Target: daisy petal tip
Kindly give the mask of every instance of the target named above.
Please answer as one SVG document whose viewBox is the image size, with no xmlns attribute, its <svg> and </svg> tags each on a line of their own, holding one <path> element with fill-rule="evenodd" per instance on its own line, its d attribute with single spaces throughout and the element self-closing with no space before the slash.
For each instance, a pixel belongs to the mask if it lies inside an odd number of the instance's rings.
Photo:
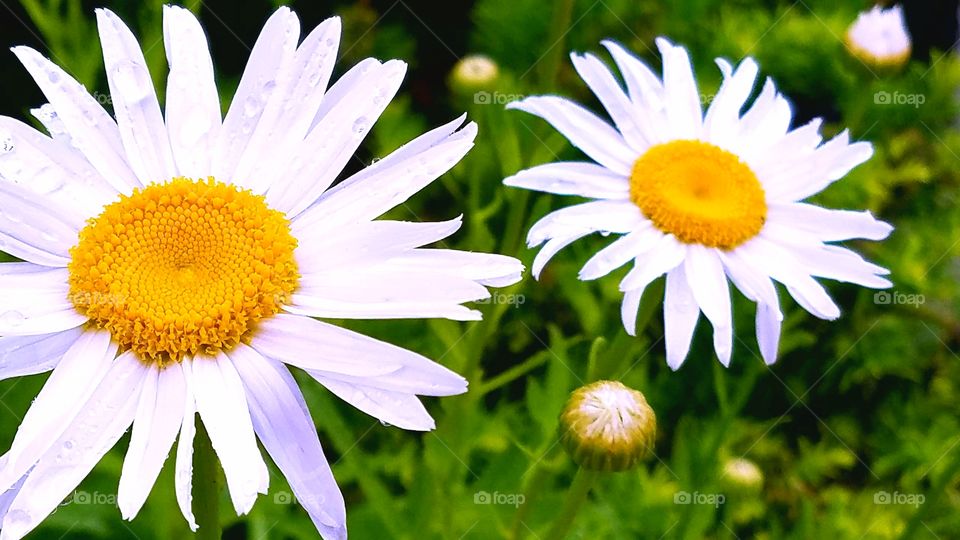
<svg viewBox="0 0 960 540">
<path fill-rule="evenodd" d="M 685 361 L 685 357 L 675 355 L 673 356 L 668 355 L 667 360 L 667 364 L 670 369 L 675 372 L 678 371 Z"/>
</svg>

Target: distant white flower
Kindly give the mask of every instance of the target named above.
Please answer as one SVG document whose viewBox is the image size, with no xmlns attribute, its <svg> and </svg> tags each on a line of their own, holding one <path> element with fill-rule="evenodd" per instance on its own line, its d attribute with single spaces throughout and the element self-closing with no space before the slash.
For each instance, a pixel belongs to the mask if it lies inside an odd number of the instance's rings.
<svg viewBox="0 0 960 540">
<path fill-rule="evenodd" d="M 911 43 L 901 6 L 897 5 L 886 10 L 877 5 L 871 10 L 860 13 L 856 21 L 852 24 L 847 33 L 847 43 L 852 53 L 863 61 L 877 66 L 900 66 L 908 60 L 911 54 Z"/>
<path fill-rule="evenodd" d="M 532 97 L 509 106 L 543 117 L 595 162 L 555 162 L 525 170 L 505 180 L 506 185 L 595 200 L 550 213 L 532 227 L 527 238 L 530 247 L 544 244 L 532 267 L 537 276 L 549 259 L 563 247 L 593 232 L 624 234 L 588 261 L 579 274 L 582 280 L 596 279 L 632 261 L 634 266 L 621 283 L 623 325 L 633 335 L 641 294 L 651 282 L 666 274 L 664 316 L 668 365 L 676 370 L 686 358 L 699 314 L 702 310 L 714 328 L 714 346 L 720 361 L 727 366 L 731 356 L 733 333 L 728 277 L 746 297 L 757 303 L 757 334 L 762 355 L 769 364 L 776 360 L 782 316 L 773 279 L 782 283 L 801 306 L 822 319 L 836 319 L 841 312 L 814 277 L 829 278 L 879 288 L 888 288 L 887 271 L 830 242 L 855 238 L 884 239 L 893 228 L 865 212 L 827 210 L 801 201 L 825 188 L 873 155 L 870 143 L 850 143 L 847 131 L 821 145 L 820 119 L 791 131 L 792 109 L 769 79 L 752 105 L 740 115 L 753 90 L 759 66 L 748 57 L 736 70 L 725 60 L 717 60 L 725 80 L 705 115 L 686 49 L 659 38 L 657 44 L 663 57 L 664 73 L 662 81 L 646 65 L 615 43 L 604 42 L 622 72 L 627 91 L 600 60 L 593 55 L 572 55 L 574 66 L 613 119 L 615 127 L 570 100 L 555 96 Z"/>
<path fill-rule="evenodd" d="M 0 264 L 0 379 L 54 370 L 21 423 L 10 450 L 0 460 L 0 540 L 20 539 L 51 514 L 132 424 L 133 429 L 116 500 L 123 517 L 132 520 L 142 507 L 178 434 L 175 494 L 192 529 L 191 486 L 195 413 L 199 413 L 222 465 L 235 510 L 245 515 L 268 486 L 269 473 L 256 443 L 260 440 L 325 539 L 346 539 L 344 502 L 318 440 L 315 425 L 287 364 L 300 368 L 342 399 L 382 421 L 409 430 L 431 430 L 435 424 L 417 397 L 459 394 L 468 388 L 465 379 L 420 355 L 314 319 L 445 318 L 471 321 L 481 314 L 460 304 L 490 297 L 486 287 L 518 282 L 523 267 L 514 258 L 424 247 L 456 232 L 461 222 L 422 223 L 376 220 L 454 166 L 471 149 L 477 127 L 461 118 L 425 134 L 331 188 L 370 128 L 396 93 L 406 72 L 404 62 L 364 59 L 328 89 L 341 31 L 340 19 L 327 19 L 300 42 L 299 18 L 287 8 L 279 8 L 267 22 L 254 47 L 228 113 L 223 117 L 204 31 L 189 10 L 164 8 L 164 38 L 169 66 L 165 112 L 161 111 L 138 41 L 118 17 L 106 9 L 96 12 L 115 119 L 72 77 L 31 48 L 13 49 L 51 103 L 36 112 L 53 139 L 11 118 L 0 117 L 0 249 L 27 262 Z"/>
</svg>

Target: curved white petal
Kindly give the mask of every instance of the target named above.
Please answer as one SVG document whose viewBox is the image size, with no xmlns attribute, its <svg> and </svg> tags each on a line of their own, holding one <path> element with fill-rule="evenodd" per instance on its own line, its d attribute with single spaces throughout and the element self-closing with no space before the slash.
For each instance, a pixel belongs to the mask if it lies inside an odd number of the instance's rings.
<svg viewBox="0 0 960 540">
<path fill-rule="evenodd" d="M 649 256 L 636 257 L 634 266 L 621 282 L 620 290 L 625 292 L 644 288 L 657 278 L 681 264 L 687 255 L 688 245 L 680 243 L 671 235 L 662 235 L 654 247 L 648 252 Z"/>
<path fill-rule="evenodd" d="M 55 208 L 62 208 L 79 217 L 82 224 L 86 218 L 99 214 L 105 204 L 113 201 L 117 195 L 116 189 L 106 182 L 82 154 L 68 143 L 47 137 L 29 126 L 14 119 L 0 116 L 0 138 L 3 142 L 3 150 L 0 154 L 0 180 L 20 185 L 36 195 L 39 201 L 51 201 Z M 45 108 L 53 115 L 52 108 L 48 103 Z"/>
<path fill-rule="evenodd" d="M 502 255 L 444 249 L 421 248 L 411 250 L 390 259 L 389 266 L 399 271 L 436 272 L 467 279 L 488 287 L 504 287 L 515 284 L 521 280 L 524 267 L 522 263 L 512 257 Z"/>
<path fill-rule="evenodd" d="M 783 315 L 779 307 L 779 300 L 776 289 L 771 279 L 765 274 L 761 268 L 751 267 L 740 255 L 738 249 L 727 252 L 720 252 L 719 255 L 724 267 L 724 271 L 740 292 L 749 299 L 757 303 L 756 320 L 756 334 L 762 357 L 769 366 L 776 361 Z"/>
<path fill-rule="evenodd" d="M 373 164 L 328 190 L 308 209 L 293 220 L 292 229 L 296 234 L 305 229 L 318 226 L 331 228 L 374 219 L 403 202 L 453 167 L 472 148 L 477 132 L 477 125 L 471 122 L 458 131 L 454 131 L 463 122 L 464 116 L 431 131 L 406 144 L 383 159 Z"/>
<path fill-rule="evenodd" d="M 506 108 L 520 110 L 540 117 L 547 121 L 574 145 L 596 162 L 617 173 L 624 175 L 629 175 L 635 160 L 639 157 L 639 153 L 628 145 L 621 134 L 607 123 L 594 114 L 573 101 L 556 96 L 535 96 L 508 104 Z"/>
<path fill-rule="evenodd" d="M 30 272 L 19 272 L 23 265 L 0 262 L 0 335 L 13 336 L 24 336 L 50 334 L 75 328 L 86 322 L 87 318 L 76 311 L 69 297 L 68 271 L 63 268 L 52 269 L 29 265 Z"/>
<path fill-rule="evenodd" d="M 588 260 L 579 273 L 579 279 L 584 280 L 592 280 L 606 275 L 618 268 L 653 249 L 664 234 L 649 222 L 645 222 L 641 226 L 618 239 L 598 252 Z"/>
<path fill-rule="evenodd" d="M 163 30 L 165 51 L 170 68 L 167 80 L 167 88 L 165 100 L 165 117 L 170 143 L 178 174 L 188 178 L 197 179 L 206 178 L 211 172 L 211 150 L 222 124 L 220 100 L 215 81 L 213 66 L 206 37 L 196 17 L 188 10 L 178 6 L 164 5 L 163 10 Z"/>
<path fill-rule="evenodd" d="M 24 417 L 8 453 L 6 465 L 0 472 L 0 492 L 7 489 L 32 467 L 68 427 L 81 409 L 80 405 L 86 402 L 94 392 L 104 375 L 112 364 L 117 352 L 117 345 L 112 342 L 109 332 L 86 330 L 64 354 L 62 359 L 46 382 Z"/>
<path fill-rule="evenodd" d="M 322 449 L 314 423 L 302 394 L 288 369 L 278 362 L 265 358 L 253 350 L 241 344 L 243 359 L 235 364 L 245 387 L 255 432 L 275 463 L 288 480 L 297 500 L 307 511 L 324 539 L 346 539 L 346 513 L 344 501 Z"/>
<path fill-rule="evenodd" d="M 52 200 L 47 200 L 25 187 L 8 182 L 0 181 L 0 250 L 36 264 L 57 267 L 66 267 L 70 260 L 69 250 L 78 242 L 78 234 L 88 216 L 79 214 L 76 207 L 65 206 Z"/>
<path fill-rule="evenodd" d="M 234 349 L 229 355 L 221 353 L 215 358 L 199 356 L 192 361 L 191 387 L 194 393 L 198 411 L 223 468 L 233 505 L 238 515 L 244 515 L 251 510 L 258 493 L 265 494 L 268 488 L 269 474 L 256 442 L 244 390 L 232 358 L 238 349 Z M 236 361 L 244 361 L 241 356 Z"/>
<path fill-rule="evenodd" d="M 638 207 L 630 201 L 615 201 L 599 200 L 566 207 L 549 213 L 532 226 L 528 234 L 527 241 L 530 247 L 536 246 L 553 237 L 582 232 L 582 236 L 593 232 L 612 233 L 628 233 L 644 224 L 646 220 Z"/>
<path fill-rule="evenodd" d="M 873 155 L 872 144 L 864 142 L 849 143 L 849 132 L 845 131 L 820 146 L 810 155 L 806 159 L 770 160 L 755 169 L 757 176 L 763 180 L 769 200 L 777 202 L 789 202 L 802 200 L 821 191 L 837 180 L 844 176 L 857 166 L 866 161 Z"/>
<path fill-rule="evenodd" d="M 792 203 L 790 204 L 771 204 L 768 208 L 768 220 L 774 223 L 781 223 L 785 226 L 802 230 L 812 233 L 820 240 L 826 242 L 862 238 L 872 240 L 884 240 L 894 228 L 887 223 L 878 220 L 869 212 L 862 212 L 828 209 L 805 203 Z"/>
<path fill-rule="evenodd" d="M 759 70 L 757 63 L 751 58 L 746 58 L 730 76 L 726 77 L 707 111 L 704 121 L 704 134 L 707 140 L 724 148 L 731 149 L 736 147 L 731 138 L 735 136 L 740 118 L 740 112 L 753 90 Z"/>
<path fill-rule="evenodd" d="M 714 347 L 721 363 L 728 367 L 731 358 L 733 335 L 731 301 L 727 279 L 721 261 L 715 250 L 696 244 L 690 244 L 684 264 L 687 280 L 696 302 L 713 326 Z"/>
<path fill-rule="evenodd" d="M 759 236 L 737 248 L 737 252 L 751 267 L 764 268 L 770 277 L 784 284 L 793 298 L 807 311 L 822 319 L 833 320 L 840 316 L 840 311 L 821 285 L 814 280 L 799 262 L 790 252 Z"/>
<path fill-rule="evenodd" d="M 358 80 L 356 88 L 325 116 L 302 142 L 296 145 L 292 156 L 284 170 L 283 180 L 276 183 L 267 194 L 267 201 L 272 208 L 277 208 L 292 217 L 297 215 L 310 206 L 334 181 L 353 156 L 362 141 L 397 92 L 406 72 L 406 63 L 392 60 L 371 69 L 369 73 Z"/>
<path fill-rule="evenodd" d="M 684 361 L 689 351 L 692 339 L 700 313 L 700 309 L 691 289 L 688 284 L 688 280 L 683 264 L 666 274 L 664 305 L 664 326 L 667 361 L 669 367 L 674 370 L 678 369 Z"/>
<path fill-rule="evenodd" d="M 663 78 L 665 109 L 668 128 L 674 139 L 695 139 L 701 137 L 703 121 L 700 96 L 696 83 L 691 63 L 686 49 L 680 46 L 675 46 L 663 37 L 655 39 L 663 60 Z"/>
<path fill-rule="evenodd" d="M 341 138 L 350 136 L 331 133 L 327 139 L 309 136 L 312 119 L 325 97 L 325 92 L 336 58 L 341 29 L 339 17 L 326 20 L 311 32 L 295 52 L 289 69 L 282 72 L 275 92 L 277 97 L 269 101 L 236 170 L 239 178 L 250 178 L 250 187 L 258 193 L 276 189 L 276 194 L 267 197 L 270 206 L 285 212 L 293 218 L 291 201 L 283 201 L 277 196 L 295 185 L 301 195 L 314 185 L 303 185 L 298 175 L 301 169 L 316 164 L 317 160 L 330 159 L 332 152 L 326 148 L 342 144 Z M 317 196 L 328 186 L 318 187 Z M 355 108 L 359 103 L 355 101 L 347 106 Z M 315 184 L 323 184 L 324 180 L 318 177 Z M 307 147 L 312 147 L 314 153 L 307 153 Z M 321 153 L 329 153 L 323 158 L 317 157 Z"/>
<path fill-rule="evenodd" d="M 646 64 L 617 42 L 610 40 L 603 40 L 602 44 L 610 53 L 617 65 L 623 77 L 627 87 L 629 96 L 635 105 L 645 107 L 647 113 L 660 112 L 663 108 L 663 83 L 660 79 Z"/>
<path fill-rule="evenodd" d="M 11 49 L 27 69 L 55 110 L 68 131 L 73 143 L 100 173 L 119 193 L 130 194 L 134 188 L 143 186 L 128 164 L 117 124 L 94 97 L 90 95 L 82 85 L 57 66 L 32 49 L 23 46 Z"/>
<path fill-rule="evenodd" d="M 523 170 L 503 181 L 505 185 L 556 194 L 569 195 L 599 199 L 609 199 L 624 200 L 629 198 L 629 180 L 624 176 L 592 163 L 582 162 L 557 162 L 538 166 Z"/>
<path fill-rule="evenodd" d="M 272 318 L 262 321 L 251 342 L 252 347 L 265 356 L 326 377 L 409 393 L 438 396 L 459 394 L 466 391 L 467 383 L 464 378 L 446 368 L 414 352 L 332 325 L 306 317 L 284 314 L 279 314 Z"/>
<path fill-rule="evenodd" d="M 279 82 L 291 67 L 300 33 L 299 19 L 288 7 L 280 7 L 266 22 L 251 52 L 239 84 L 216 140 L 213 145 L 212 162 L 213 177 L 247 188 L 258 179 L 237 176 L 238 167 L 269 103 L 283 98 L 277 91 Z"/>
<path fill-rule="evenodd" d="M 579 55 L 572 52 L 571 57 L 573 65 L 580 76 L 599 100 L 614 122 L 619 132 L 627 143 L 634 151 L 641 153 L 655 143 L 656 139 L 648 135 L 648 131 L 653 127 L 645 123 L 638 113 L 632 103 L 610 71 L 596 56 L 589 54 Z"/>
<path fill-rule="evenodd" d="M 0 380 L 46 372 L 56 367 L 67 350 L 77 341 L 83 331 L 80 327 L 56 333 L 31 336 L 6 336 L 0 337 Z"/>
<path fill-rule="evenodd" d="M 175 170 L 169 139 L 152 80 L 139 44 L 129 28 L 111 11 L 101 8 L 96 13 L 106 72 L 116 119 L 128 162 L 140 181 L 146 184 L 166 181 L 174 176 Z"/>
<path fill-rule="evenodd" d="M 337 396 L 363 412 L 387 424 L 408 430 L 417 431 L 429 431 L 435 429 L 435 422 L 415 394 L 385 390 L 360 384 L 348 383 L 316 373 L 309 372 L 315 379 Z"/>
<path fill-rule="evenodd" d="M 183 411 L 183 416 L 177 446 L 175 462 L 175 492 L 178 506 L 192 532 L 196 532 L 198 528 L 193 512 L 192 487 L 193 461 L 196 413 L 196 406 L 192 384 L 192 369 L 193 359 L 188 357 L 182 360 L 180 364 L 183 372 L 186 389 Z"/>
<path fill-rule="evenodd" d="M 182 367 L 179 363 L 175 363 L 160 369 L 156 364 L 149 366 L 143 390 L 140 396 L 129 446 L 123 465 L 117 496 L 117 504 L 124 519 L 131 520 L 137 515 L 147 499 L 181 427 L 184 417 L 187 389 Z"/>
<path fill-rule="evenodd" d="M 88 401 L 69 404 L 74 408 L 79 409 L 67 429 L 60 434 L 43 454 L 27 478 L 0 526 L 0 540 L 10 540 L 24 536 L 55 510 L 61 502 L 89 473 L 99 461 L 118 441 L 133 421 L 139 397 L 148 368 L 130 352 L 119 357 L 105 374 L 101 373 L 97 381 L 98 385 Z"/>
</svg>

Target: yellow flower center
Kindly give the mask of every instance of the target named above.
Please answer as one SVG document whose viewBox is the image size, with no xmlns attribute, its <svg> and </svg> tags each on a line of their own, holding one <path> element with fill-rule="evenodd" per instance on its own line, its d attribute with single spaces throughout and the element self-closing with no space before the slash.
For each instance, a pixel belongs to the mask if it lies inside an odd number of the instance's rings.
<svg viewBox="0 0 960 540">
<path fill-rule="evenodd" d="M 745 242 L 759 233 L 765 221 L 767 209 L 764 191 L 754 172 L 733 154 L 709 143 L 693 140 L 677 140 L 652 147 L 635 162 L 630 179 L 630 197 L 654 225 L 665 233 L 673 234 L 679 241 L 730 250 Z"/>
<path fill-rule="evenodd" d="M 203 182 L 178 177 L 169 183 L 151 185 L 106 207 L 98 217 L 91 219 L 80 233 L 78 244 L 72 248 L 69 269 L 70 298 L 74 305 L 97 326 L 109 330 L 123 350 L 132 350 L 143 360 L 164 363 L 180 361 L 184 355 L 211 354 L 234 347 L 258 320 L 276 314 L 294 291 L 299 278 L 294 252 L 297 244 L 285 215 L 266 206 L 264 198 L 209 178 Z"/>
</svg>

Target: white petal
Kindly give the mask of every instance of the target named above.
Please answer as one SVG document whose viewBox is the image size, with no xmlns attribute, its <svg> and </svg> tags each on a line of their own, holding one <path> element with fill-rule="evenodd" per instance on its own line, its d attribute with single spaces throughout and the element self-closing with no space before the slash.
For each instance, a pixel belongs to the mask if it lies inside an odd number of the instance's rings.
<svg viewBox="0 0 960 540">
<path fill-rule="evenodd" d="M 357 90 L 357 83 L 371 71 L 383 63 L 373 58 L 365 58 L 354 65 L 341 76 L 336 81 L 325 93 L 318 109 L 311 123 L 308 133 L 312 132 L 316 127 L 326 116 L 339 107 L 343 100 L 349 97 L 351 93 Z M 462 124 L 462 119 L 457 125 Z M 462 118 L 466 117 L 465 113 Z"/>
<path fill-rule="evenodd" d="M 729 366 L 732 349 L 733 334 L 731 302 L 726 276 L 719 257 L 713 249 L 696 244 L 691 244 L 688 249 L 687 257 L 684 264 L 687 280 L 696 302 L 713 326 L 714 347 L 721 363 L 725 366 Z"/>
<path fill-rule="evenodd" d="M 701 100 L 688 54 L 684 47 L 672 45 L 667 39 L 657 37 L 656 44 L 661 53 L 663 64 L 663 74 L 666 118 L 673 137 L 680 139 L 695 139 L 700 137 L 702 129 L 702 119 Z"/>
<path fill-rule="evenodd" d="M 66 269 L 50 269 L 32 265 L 27 266 L 33 271 L 20 272 L 24 265 L 0 262 L 0 335 L 19 336 L 50 334 L 75 328 L 86 322 L 87 318 L 76 311 L 69 297 L 68 273 Z"/>
<path fill-rule="evenodd" d="M 222 124 L 220 100 L 214 76 L 213 65 L 204 31 L 196 18 L 189 10 L 176 6 L 164 5 L 163 10 L 164 45 L 170 69 L 167 80 L 167 89 L 165 101 L 165 116 L 171 147 L 179 175 L 194 179 L 206 178 L 210 173 L 212 147 Z"/>
<path fill-rule="evenodd" d="M 354 155 L 361 142 L 397 92 L 406 71 L 406 63 L 393 60 L 374 68 L 357 82 L 358 87 L 335 108 L 327 114 L 302 142 L 295 145 L 295 150 L 282 177 L 267 193 L 267 201 L 272 208 L 277 208 L 291 216 L 296 216 L 312 204 L 331 185 Z"/>
<path fill-rule="evenodd" d="M 807 311 L 822 319 L 833 320 L 840 316 L 840 310 L 832 300 L 822 286 L 813 279 L 800 262 L 791 253 L 761 236 L 757 236 L 737 249 L 737 253 L 752 267 L 763 268 L 770 277 L 784 284 L 793 298 Z"/>
<path fill-rule="evenodd" d="M 630 201 L 610 201 L 600 200 L 571 206 L 549 213 L 532 226 L 528 234 L 527 241 L 530 247 L 536 246 L 552 237 L 582 232 L 588 234 L 593 232 L 610 233 L 628 233 L 638 228 L 647 221 L 638 207 Z"/>
<path fill-rule="evenodd" d="M 299 387 L 286 367 L 279 363 L 265 358 L 250 349 L 236 366 L 245 386 L 254 428 L 261 442 L 290 484 L 297 501 L 306 509 L 322 536 L 328 539 L 346 539 L 346 512 L 343 498 L 322 449 L 314 423 Z"/>
<path fill-rule="evenodd" d="M 732 148 L 726 142 L 736 135 L 740 116 L 740 112 L 753 90 L 759 69 L 757 63 L 751 58 L 746 58 L 739 66 L 737 70 L 725 79 L 707 111 L 704 121 L 704 135 L 708 140 L 725 148 Z"/>
<path fill-rule="evenodd" d="M 96 390 L 85 404 L 72 403 L 71 407 L 80 408 L 70 425 L 43 454 L 23 485 L 21 493 L 16 498 L 2 524 L 1 540 L 20 538 L 31 530 L 56 509 L 61 502 L 89 473 L 99 461 L 119 440 L 132 422 L 148 367 L 128 352 L 117 359 L 105 375 L 101 373 Z"/>
<path fill-rule="evenodd" d="M 342 143 L 340 137 L 347 136 L 330 134 L 329 139 L 309 138 L 308 134 L 313 117 L 320 106 L 335 62 L 341 29 L 340 21 L 337 17 L 328 19 L 311 32 L 296 51 L 289 68 L 282 72 L 275 92 L 276 98 L 269 101 L 237 168 L 237 178 L 250 178 L 250 186 L 256 193 L 277 189 L 278 194 L 301 179 L 292 177 L 307 163 L 316 163 L 316 153 L 328 152 L 327 147 Z M 267 197 L 271 207 L 286 212 L 290 218 L 294 216 L 287 206 L 278 203 L 279 199 L 276 195 Z M 307 153 L 305 138 L 309 140 L 314 153 Z M 302 190 L 314 184 L 296 186 Z M 314 183 L 322 183 L 322 179 L 317 178 Z M 324 185 L 317 194 L 328 186 Z"/>
<path fill-rule="evenodd" d="M 196 357 L 192 364 L 191 383 L 199 413 L 223 468 L 234 507 L 239 516 L 250 512 L 258 493 L 267 493 L 269 477 L 268 471 L 257 446 L 242 383 L 234 366 L 234 356 L 237 362 L 244 361 L 242 349 L 233 349 L 229 357 L 221 352 L 216 358 L 206 357 Z"/>
<path fill-rule="evenodd" d="M 76 209 L 48 200 L 26 188 L 9 182 L 0 181 L 0 245 L 0 249 L 17 257 L 43 266 L 66 267 L 70 260 L 69 250 L 78 240 L 78 234 L 88 216 L 80 215 Z"/>
<path fill-rule="evenodd" d="M 771 365 L 776 361 L 778 350 L 781 327 L 783 318 L 778 306 L 767 304 L 762 302 L 757 304 L 756 325 L 757 338 L 762 356 L 767 365 Z"/>
<path fill-rule="evenodd" d="M 524 170 L 504 180 L 505 185 L 556 194 L 569 195 L 600 199 L 616 199 L 623 200 L 629 198 L 629 180 L 625 177 L 596 164 L 583 162 L 557 162 L 538 166 Z"/>
<path fill-rule="evenodd" d="M 793 114 L 790 105 L 783 96 L 778 93 L 772 80 L 768 78 L 761 92 L 753 104 L 740 119 L 739 128 L 739 150 L 735 152 L 739 155 L 768 152 L 769 148 L 780 140 L 787 134 Z"/>
<path fill-rule="evenodd" d="M 27 47 L 14 47 L 13 52 L 26 68 L 56 111 L 69 133 L 74 144 L 109 183 L 120 193 L 130 194 L 134 188 L 143 186 L 128 164 L 117 124 L 94 97 L 89 94 L 83 86 L 61 69 L 34 50 Z"/>
<path fill-rule="evenodd" d="M 813 233 L 821 241 L 838 241 L 856 238 L 863 238 L 871 240 L 884 240 L 894 228 L 888 224 L 878 220 L 869 212 L 860 212 L 828 209 L 805 203 L 792 203 L 790 204 L 770 204 L 768 212 L 768 220 L 781 223 L 788 227 L 798 228 Z"/>
<path fill-rule="evenodd" d="M 664 304 L 664 325 L 667 359 L 668 366 L 673 370 L 677 370 L 685 360 L 689 351 L 693 335 L 700 313 L 700 309 L 689 285 L 684 267 L 682 265 L 667 273 L 666 278 Z"/>
<path fill-rule="evenodd" d="M 177 445 L 175 464 L 175 490 L 177 502 L 181 512 L 186 520 L 191 531 L 196 532 L 198 528 L 192 509 L 192 484 L 195 426 L 196 406 L 192 384 L 192 358 L 184 358 L 181 362 L 185 383 L 186 391 L 183 409 L 183 415 L 179 438 Z"/>
<path fill-rule="evenodd" d="M 597 97 L 615 123 L 617 129 L 632 149 L 639 153 L 643 152 L 653 144 L 655 140 L 648 137 L 647 132 L 650 128 L 637 113 L 632 103 L 610 71 L 596 56 L 589 54 L 579 55 L 572 53 L 571 59 L 576 70 Z"/>
<path fill-rule="evenodd" d="M 416 353 L 342 328 L 305 317 L 283 314 L 279 314 L 261 322 L 250 344 L 259 352 L 266 356 L 329 378 L 410 393 L 439 396 L 460 394 L 467 390 L 467 382 L 464 378 Z"/>
<path fill-rule="evenodd" d="M 606 275 L 641 255 L 653 249 L 664 235 L 648 221 L 633 231 L 615 241 L 591 257 L 579 272 L 579 279 L 584 280 L 592 280 Z"/>
<path fill-rule="evenodd" d="M 29 473 L 21 477 L 10 489 L 5 492 L 0 492 L 0 524 L 4 519 L 10 506 L 18 495 Z M 5 459 L 0 456 L 0 470 L 5 466 Z"/>
<path fill-rule="evenodd" d="M 820 192 L 834 182 L 844 176 L 857 166 L 866 161 L 873 155 L 872 144 L 864 142 L 849 144 L 849 133 L 845 131 L 819 147 L 810 155 L 802 159 L 770 161 L 754 171 L 763 181 L 769 200 L 779 202 L 798 201 Z"/>
<path fill-rule="evenodd" d="M 322 223 L 325 228 L 372 220 L 405 201 L 411 196 L 449 170 L 472 148 L 477 132 L 477 125 L 471 122 L 458 131 L 452 131 L 464 121 L 462 117 L 453 122 L 427 133 L 405 145 L 383 159 L 345 180 L 323 194 L 317 202 L 293 221 L 292 228 L 295 233 Z"/>
<path fill-rule="evenodd" d="M 367 221 L 350 226 L 333 234 L 324 227 L 300 228 L 294 230 L 299 243 L 295 253 L 297 262 L 303 274 L 347 267 L 367 267 L 398 255 L 409 252 L 415 248 L 443 240 L 456 232 L 462 226 L 462 215 L 454 219 L 443 222 L 427 222 L 423 223 L 385 220 Z"/>
<path fill-rule="evenodd" d="M 212 164 L 213 176 L 244 187 L 257 180 L 253 178 L 240 178 L 236 176 L 237 167 L 267 106 L 271 101 L 284 99 L 278 90 L 278 80 L 282 80 L 292 63 L 299 37 L 299 20 L 288 7 L 280 7 L 265 24 L 252 50 L 240 82 L 213 148 Z"/>
<path fill-rule="evenodd" d="M 435 423 L 418 398 L 414 395 L 406 393 L 384 390 L 359 384 L 348 383 L 310 372 L 315 379 L 340 398 L 362 411 L 385 423 L 407 430 L 420 431 L 429 431 L 435 429 Z"/>
<path fill-rule="evenodd" d="M 81 409 L 80 405 L 88 400 L 113 362 L 117 352 L 117 345 L 112 343 L 108 332 L 86 330 L 65 353 L 59 365 L 55 368 L 22 420 L 7 456 L 7 464 L 0 472 L 0 492 L 7 489 L 32 467 L 68 427 Z"/>
<path fill-rule="evenodd" d="M 644 288 L 657 278 L 681 264 L 688 253 L 687 245 L 679 242 L 671 235 L 662 235 L 654 247 L 648 251 L 648 256 L 636 257 L 634 266 L 621 282 L 620 290 L 625 292 Z"/>
<path fill-rule="evenodd" d="M 411 250 L 390 259 L 389 266 L 400 271 L 438 272 L 471 280 L 488 287 L 505 287 L 521 281 L 524 266 L 516 259 L 503 255 L 460 251 L 456 250 L 423 248 Z"/>
<path fill-rule="evenodd" d="M 566 233 L 560 236 L 553 237 L 545 243 L 535 257 L 531 269 L 533 275 L 535 279 L 539 279 L 543 269 L 546 265 L 560 250 L 594 231 L 580 230 L 572 233 Z"/>
<path fill-rule="evenodd" d="M 621 45 L 611 40 L 605 40 L 601 42 L 606 47 L 617 64 L 626 84 L 630 98 L 636 105 L 646 107 L 646 113 L 662 111 L 663 107 L 663 94 L 664 90 L 662 82 L 645 63 Z"/>
<path fill-rule="evenodd" d="M 556 96 L 535 96 L 508 104 L 506 108 L 521 110 L 540 117 L 547 121 L 575 146 L 596 162 L 613 171 L 622 175 L 629 175 L 635 160 L 639 157 L 639 153 L 628 145 L 621 134 L 607 123 L 575 102 Z"/>
<path fill-rule="evenodd" d="M 633 289 L 624 293 L 624 297 L 621 306 L 621 318 L 625 329 L 630 336 L 636 336 L 636 324 L 640 302 L 645 289 Z"/>
<path fill-rule="evenodd" d="M 100 213 L 103 206 L 116 198 L 117 192 L 110 184 L 106 182 L 81 153 L 67 143 L 49 138 L 29 126 L 11 118 L 0 117 L 0 139 L 6 138 L 3 143 L 5 152 L 0 153 L 0 180 L 18 184 L 35 194 L 44 202 L 51 201 L 55 207 L 78 217 L 81 224 L 89 217 Z M 48 104 L 45 109 L 52 112 L 52 107 Z"/>
<path fill-rule="evenodd" d="M 117 504 L 124 519 L 131 520 L 137 515 L 145 502 L 157 478 L 179 432 L 184 418 L 184 407 L 186 402 L 187 388 L 181 364 L 175 363 L 164 368 L 159 368 L 154 364 L 149 367 L 143 391 L 140 397 L 129 447 L 124 461 L 117 496 Z"/>
<path fill-rule="evenodd" d="M 129 28 L 111 11 L 101 8 L 96 13 L 106 72 L 115 115 L 128 162 L 134 172 L 143 183 L 151 183 L 167 181 L 175 175 L 175 169 L 168 136 L 151 77 L 139 44 Z"/>
<path fill-rule="evenodd" d="M 34 336 L 6 336 L 0 337 L 0 380 L 46 372 L 56 367 L 67 350 L 76 342 L 83 330 L 79 327 L 61 332 Z"/>
<path fill-rule="evenodd" d="M 774 363 L 776 359 L 781 325 L 783 317 L 779 307 L 779 301 L 776 289 L 772 281 L 764 272 L 762 268 L 752 267 L 741 257 L 739 250 L 719 253 L 725 272 L 738 289 L 749 299 L 757 303 L 756 322 L 756 328 L 757 338 L 762 356 L 768 365 Z"/>
</svg>

